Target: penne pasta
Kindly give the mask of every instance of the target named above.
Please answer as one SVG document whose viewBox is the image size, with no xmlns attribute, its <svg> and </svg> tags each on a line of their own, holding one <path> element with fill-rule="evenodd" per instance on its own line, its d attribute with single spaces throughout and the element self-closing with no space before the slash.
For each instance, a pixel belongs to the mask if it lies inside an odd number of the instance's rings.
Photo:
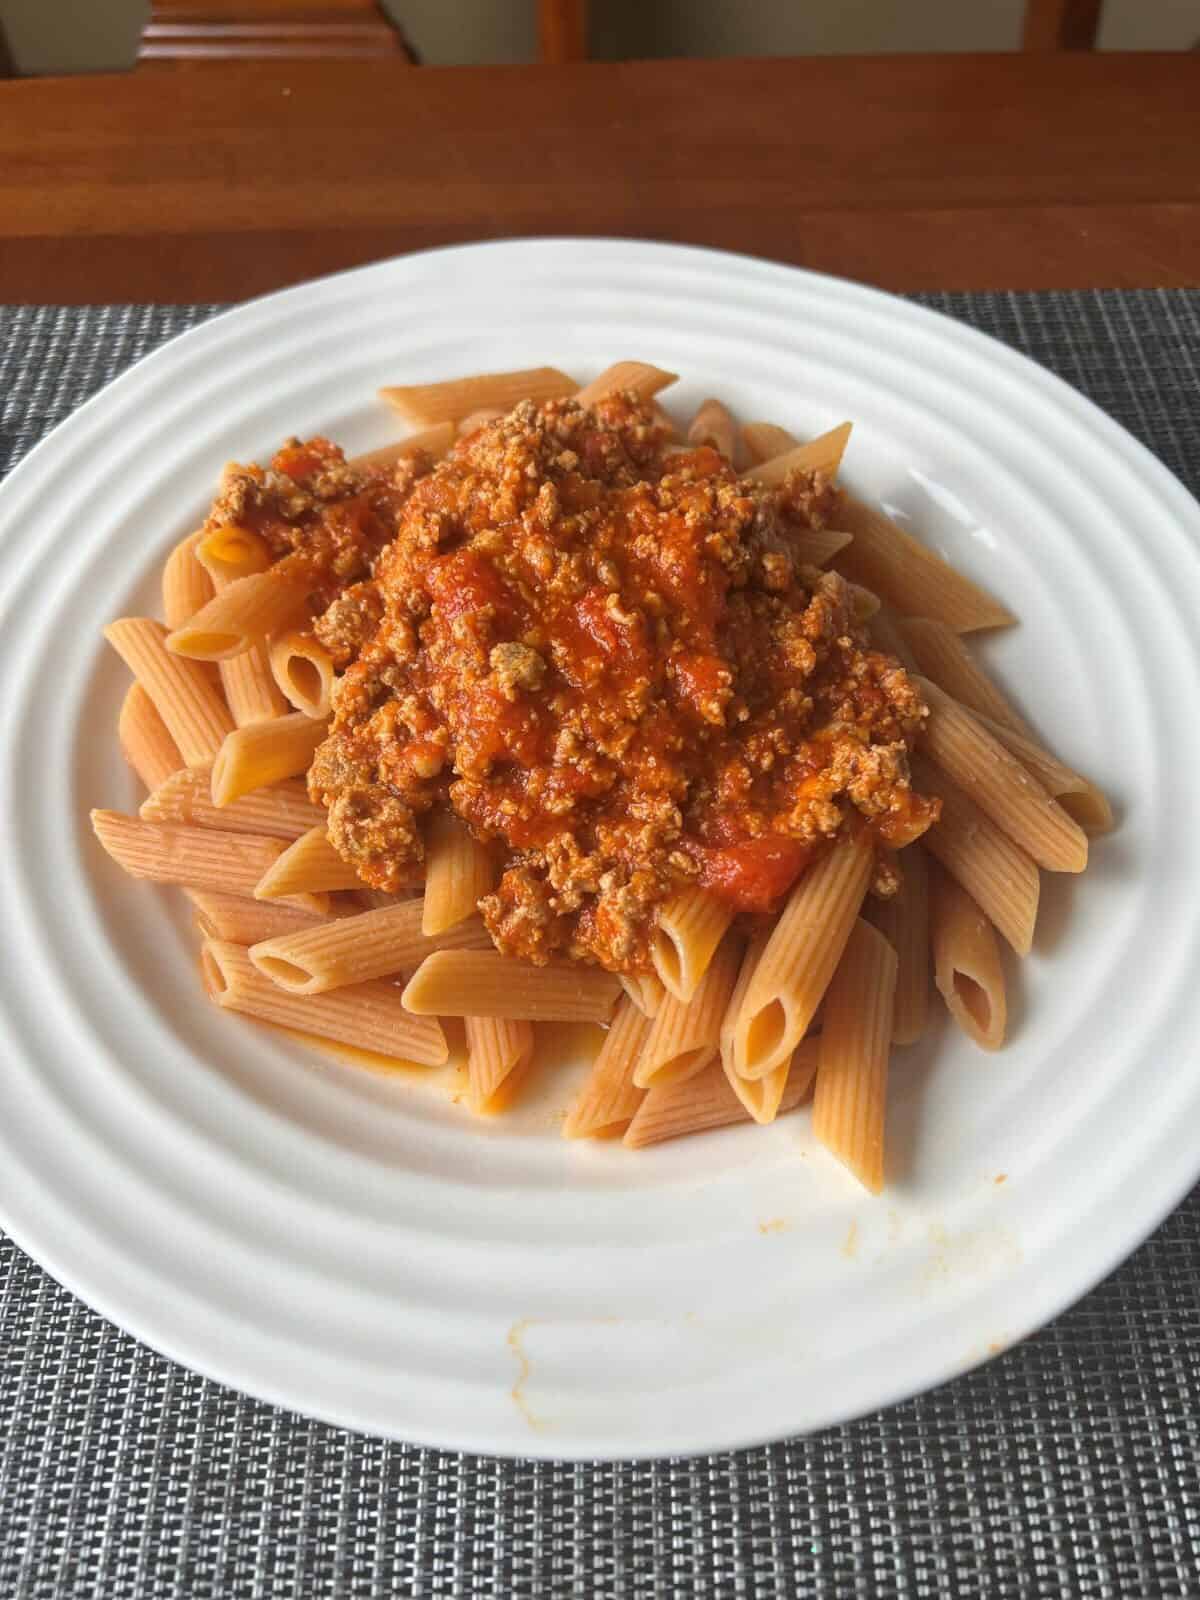
<svg viewBox="0 0 1200 1600">
<path fill-rule="evenodd" d="M 908 672 L 914 673 L 919 670 L 917 662 L 898 621 L 888 608 L 881 606 L 870 618 L 868 630 L 873 645 L 876 649 L 895 657 Z M 951 634 L 957 641 L 959 635 Z"/>
<path fill-rule="evenodd" d="M 679 431 L 674 420 L 659 401 L 652 399 L 649 403 L 649 409 L 656 424 L 664 430 L 665 441 L 676 441 L 679 437 Z"/>
<path fill-rule="evenodd" d="M 188 889 L 187 893 L 195 908 L 195 922 L 204 936 L 226 940 L 245 946 L 312 927 L 328 919 L 324 915 L 284 903 L 267 903 L 222 891 Z"/>
<path fill-rule="evenodd" d="M 456 430 L 459 437 L 466 437 L 506 414 L 500 407 L 492 407 L 482 407 L 469 413 L 458 421 Z"/>
<path fill-rule="evenodd" d="M 347 463 L 351 468 L 365 472 L 375 472 L 393 468 L 399 461 L 423 451 L 436 460 L 445 455 L 454 441 L 455 427 L 452 421 L 447 420 L 432 425 L 392 443 L 350 458 Z"/>
<path fill-rule="evenodd" d="M 485 1114 L 493 1109 L 497 1093 L 505 1083 L 531 1059 L 534 1047 L 533 1025 L 527 1021 L 488 1017 L 466 1017 L 465 1023 L 468 1057 L 469 1103 L 476 1113 Z"/>
<path fill-rule="evenodd" d="M 743 955 L 734 987 L 727 1005 L 719 1036 L 719 1051 L 722 1067 L 731 1088 L 748 1115 L 759 1124 L 767 1124 L 774 1120 L 781 1104 L 790 1073 L 793 1056 L 787 1058 L 762 1077 L 754 1079 L 744 1078 L 736 1072 L 733 1061 L 733 1046 L 736 1021 L 751 980 L 766 948 L 771 930 L 767 929 L 756 936 Z"/>
<path fill-rule="evenodd" d="M 161 583 L 164 616 L 168 630 L 182 625 L 213 596 L 212 580 L 198 559 L 197 547 L 203 536 L 199 531 L 187 536 L 174 547 L 164 564 Z"/>
<path fill-rule="evenodd" d="M 900 851 L 896 864 L 901 876 L 900 888 L 893 897 L 872 902 L 870 920 L 896 950 L 898 963 L 892 1037 L 892 1044 L 905 1045 L 918 1041 L 927 1029 L 929 1017 L 930 976 L 929 863 L 919 843 Z"/>
<path fill-rule="evenodd" d="M 984 1050 L 996 1050 L 1003 1044 L 1006 1030 L 1006 988 L 998 944 L 992 924 L 962 887 L 940 867 L 933 872 L 931 928 L 936 986 L 957 1025 Z"/>
<path fill-rule="evenodd" d="M 187 766 L 201 764 L 211 760 L 234 725 L 221 695 L 203 667 L 170 654 L 166 647 L 166 630 L 157 622 L 144 618 L 127 618 L 110 624 L 103 632 L 147 693 Z"/>
<path fill-rule="evenodd" d="M 285 848 L 280 840 L 169 824 L 149 823 L 111 811 L 93 810 L 90 817 L 96 836 L 107 853 L 131 876 L 198 889 L 214 890 L 250 896 L 269 865 Z M 307 898 L 299 902 L 307 909 L 324 912 L 328 902 Z"/>
<path fill-rule="evenodd" d="M 325 996 L 299 997 L 278 988 L 257 971 L 244 948 L 226 941 L 209 939 L 203 944 L 201 955 L 207 989 L 218 1005 L 280 1026 L 342 1043 L 361 1050 L 423 1065 L 442 1065 L 448 1060 L 449 1051 L 444 1032 L 437 1017 L 418 1017 L 406 1013 L 396 986 L 384 982 L 364 983 Z"/>
<path fill-rule="evenodd" d="M 711 397 L 702 402 L 687 430 L 687 442 L 693 446 L 709 445 L 720 452 L 730 463 L 734 463 L 738 454 L 738 432 L 736 422 L 727 407 L 717 399 Z"/>
<path fill-rule="evenodd" d="M 291 555 L 262 571 L 239 577 L 219 590 L 201 610 L 167 637 L 167 647 L 175 656 L 198 660 L 226 660 L 236 656 L 269 637 L 308 619 L 308 600 L 313 581 L 311 565 L 306 557 Z"/>
<path fill-rule="evenodd" d="M 855 620 L 861 625 L 869 622 L 881 610 L 881 601 L 873 591 L 854 583 L 849 583 L 847 587 Z M 845 536 L 842 548 L 850 541 L 850 536 Z"/>
<path fill-rule="evenodd" d="M 1114 820 L 1111 805 L 1105 795 L 1093 781 L 1073 770 L 1033 740 L 1009 727 L 997 723 L 975 711 L 976 720 L 1012 754 L 1057 801 L 1064 811 L 1088 833 L 1102 833 L 1112 828 Z"/>
<path fill-rule="evenodd" d="M 624 1144 L 631 1149 L 750 1120 L 750 1116 L 731 1087 L 719 1063 L 715 1061 L 694 1078 L 648 1090 L 624 1135 Z M 816 1067 L 817 1039 L 805 1040 L 792 1057 L 791 1073 L 779 1107 L 779 1113 L 789 1112 L 804 1101 L 811 1088 Z"/>
<path fill-rule="evenodd" d="M 860 919 L 855 925 L 825 999 L 813 1107 L 813 1133 L 872 1193 L 880 1192 L 884 1179 L 884 1133 L 887 1079 L 897 965 L 896 951 L 879 931 Z"/>
<path fill-rule="evenodd" d="M 970 798 L 939 769 L 916 754 L 912 757 L 913 782 L 921 792 L 938 796 L 942 802 L 941 819 L 921 837 L 926 848 L 969 893 L 1016 952 L 1022 956 L 1030 951 L 1040 895 L 1040 880 L 1037 866 L 1028 854 L 978 808 Z"/>
<path fill-rule="evenodd" d="M 140 682 L 136 681 L 129 688 L 123 701 L 118 720 L 118 739 L 123 756 L 145 787 L 153 791 L 183 766 L 183 757 L 148 694 Z"/>
<path fill-rule="evenodd" d="M 784 454 L 797 446 L 799 442 L 794 435 L 777 424 L 763 421 L 752 421 L 743 425 L 741 432 L 744 445 L 752 463 L 756 465 Z"/>
<path fill-rule="evenodd" d="M 842 953 L 866 893 L 874 865 L 874 849 L 865 835 L 840 841 L 798 880 L 788 899 L 752 977 L 734 1025 L 733 1066 L 740 1076 L 759 1079 L 787 1060 L 806 1033 Z"/>
<path fill-rule="evenodd" d="M 720 399 L 704 399 L 682 434 L 659 400 L 673 373 L 626 359 L 584 384 L 544 366 L 379 391 L 417 431 L 348 461 L 324 436 L 287 442 L 270 471 L 230 466 L 206 525 L 171 549 L 161 576 L 166 627 L 147 618 L 122 618 L 106 634 L 135 676 L 119 712 L 120 748 L 148 791 L 138 814 L 90 813 L 100 846 L 132 876 L 183 887 L 201 935 L 203 982 L 215 1003 L 279 1027 L 402 1062 L 447 1063 L 446 1018 L 462 1018 L 470 1109 L 500 1112 L 552 1037 L 536 1023 L 601 1025 L 605 1037 L 561 1130 L 566 1138 L 622 1136 L 629 1149 L 739 1121 L 766 1125 L 814 1092 L 813 1133 L 872 1192 L 884 1186 L 888 1051 L 927 1032 L 933 978 L 958 1026 L 989 1050 L 1006 1037 L 1006 986 L 998 940 L 1031 950 L 1043 869 L 1078 872 L 1088 864 L 1088 834 L 1113 824 L 1103 793 L 1041 745 L 961 636 L 1014 621 L 1007 609 L 878 509 L 834 487 L 853 428 L 848 421 L 803 444 L 776 423 L 739 423 Z M 693 884 L 656 906 L 648 889 L 687 863 L 688 837 L 712 844 L 844 793 L 848 827 L 811 852 L 776 914 L 736 914 L 734 900 Z M 423 815 L 422 859 L 390 894 L 361 882 L 359 856 L 308 793 L 308 777 L 377 859 L 406 860 L 413 809 Z M 914 790 L 941 802 L 939 822 L 910 807 L 895 729 L 904 669 L 929 708 L 908 765 Z M 725 532 L 750 520 L 761 548 L 790 556 L 731 568 Z M 705 686 L 737 682 L 724 739 L 707 738 Z M 744 855 L 748 903 L 792 857 Z M 835 527 L 807 527 L 800 500 L 819 489 L 838 507 Z M 443 774 L 421 794 L 409 788 L 434 768 L 411 739 L 446 746 Z M 742 476 L 736 488 L 701 482 L 714 450 Z M 550 752 L 582 780 L 565 790 L 541 772 Z M 830 583 L 843 596 L 846 628 L 823 626 Z M 825 733 L 848 725 L 867 752 L 861 761 Z M 458 813 L 451 798 L 489 821 L 485 845 Z M 866 902 L 874 873 L 897 893 Z M 642 951 L 649 971 L 609 971 Z M 389 519 L 396 543 L 376 568 Z M 607 765 L 579 764 L 585 742 Z"/>
<path fill-rule="evenodd" d="M 229 732 L 217 751 L 211 767 L 211 797 L 214 805 L 223 808 L 254 790 L 267 787 L 307 772 L 317 747 L 325 737 L 326 725 L 297 712 L 266 722 L 251 724 Z"/>
<path fill-rule="evenodd" d="M 797 528 L 792 531 L 790 542 L 794 557 L 800 563 L 819 567 L 827 565 L 852 541 L 852 535 L 837 529 Z M 873 609 L 879 609 L 877 600 Z M 867 591 L 857 591 L 865 595 Z"/>
<path fill-rule="evenodd" d="M 288 845 L 269 865 L 255 888 L 255 898 L 262 900 L 280 899 L 302 894 L 318 894 L 358 888 L 362 883 L 355 869 L 340 856 L 328 839 L 325 823 L 324 819 Z"/>
<path fill-rule="evenodd" d="M 475 914 L 480 899 L 490 891 L 495 881 L 491 854 L 472 835 L 464 822 L 453 813 L 433 813 L 428 819 L 425 831 L 425 884 L 422 931 L 427 936 L 438 934 Z"/>
<path fill-rule="evenodd" d="M 699 1073 L 719 1052 L 722 1025 L 739 970 L 742 944 L 734 935 L 727 935 L 711 958 L 692 997 L 686 1003 L 668 991 L 654 1020 L 634 1074 L 634 1085 L 646 1090 L 660 1083 L 683 1081 Z"/>
<path fill-rule="evenodd" d="M 846 577 L 871 589 L 902 617 L 917 615 L 937 617 L 959 632 L 1008 625 L 1016 621 L 1011 612 L 879 511 L 848 495 L 839 513 L 839 524 L 853 535 L 853 542 L 846 550 L 839 565 Z"/>
<path fill-rule="evenodd" d="M 627 1125 L 642 1102 L 643 1092 L 634 1082 L 634 1073 L 651 1030 L 651 1021 L 627 995 L 618 1002 L 601 1048 L 596 1057 L 589 1075 L 563 1125 L 563 1136 L 567 1138 L 594 1137 L 611 1133 Z"/>
<path fill-rule="evenodd" d="M 274 562 L 271 549 L 263 538 L 251 530 L 235 524 L 223 524 L 200 535 L 196 550 L 197 559 L 209 577 L 213 587 L 208 598 L 237 579 L 265 571 Z M 195 615 L 196 607 L 187 616 Z"/>
<path fill-rule="evenodd" d="M 640 361 L 627 360 L 615 363 L 575 393 L 574 397 L 578 404 L 586 407 L 594 405 L 607 396 L 616 393 L 631 393 L 641 400 L 646 402 L 664 388 L 677 381 L 677 375 Z"/>
<path fill-rule="evenodd" d="M 223 807 L 217 807 L 211 799 L 211 769 L 208 765 L 174 771 L 143 802 L 139 812 L 142 821 L 178 823 L 294 841 L 313 827 L 325 825 L 325 810 L 309 801 L 303 781 L 290 779 L 271 787 L 256 789 Z"/>
<path fill-rule="evenodd" d="M 616 976 L 599 968 L 561 964 L 527 965 L 492 950 L 443 949 L 426 956 L 404 989 L 404 1005 L 418 1015 L 503 1017 L 531 1021 L 607 1022 L 621 990 Z"/>
<path fill-rule="evenodd" d="M 669 994 L 682 1002 L 688 1001 L 696 991 L 711 958 L 734 917 L 730 903 L 704 889 L 690 888 L 679 892 L 660 908 L 657 925 L 651 938 L 651 957 L 656 974 Z"/>
<path fill-rule="evenodd" d="M 805 444 L 793 445 L 782 453 L 757 462 L 742 475 L 768 486 L 782 485 L 792 473 L 799 471 L 821 473 L 830 479 L 836 478 L 853 426 L 851 422 L 845 422 Z"/>
<path fill-rule="evenodd" d="M 312 634 L 293 630 L 271 639 L 267 654 L 270 671 L 276 686 L 286 703 L 280 707 L 281 713 L 289 703 L 292 708 L 315 720 L 324 720 L 330 716 L 334 674 L 333 660 L 328 651 Z"/>
<path fill-rule="evenodd" d="M 236 726 L 241 727 L 273 720 L 287 712 L 287 702 L 274 681 L 265 645 L 257 641 L 245 652 L 229 660 L 219 661 L 217 665 L 225 698 Z"/>
<path fill-rule="evenodd" d="M 278 717 L 286 711 L 287 703 L 273 679 L 265 645 L 262 641 L 256 641 L 242 654 L 216 663 L 225 699 L 236 726 L 244 726 Z M 234 525 L 223 525 L 202 537 L 197 548 L 199 558 L 210 577 L 212 594 L 220 594 L 237 578 L 263 571 L 271 564 L 271 554 L 264 540 L 252 532 Z M 190 617 L 177 624 L 180 628 Z"/>
<path fill-rule="evenodd" d="M 450 948 L 490 949 L 490 941 L 480 918 L 473 918 L 431 938 L 421 934 L 422 906 L 418 898 L 349 916 L 293 935 L 271 938 L 251 948 L 251 957 L 257 967 L 273 981 L 297 994 L 316 994 L 346 985 L 414 971 L 432 951 Z"/>
<path fill-rule="evenodd" d="M 655 1018 L 667 991 L 655 973 L 634 975 L 626 974 L 619 974 L 622 987 L 633 1004 L 648 1018 Z"/>
<path fill-rule="evenodd" d="M 919 671 L 962 705 L 1028 737 L 1033 737 L 1032 730 L 974 658 L 967 644 L 956 630 L 944 622 L 929 617 L 908 617 L 899 622 L 898 629 Z"/>
<path fill-rule="evenodd" d="M 419 890 L 402 890 L 394 893 L 360 886 L 354 893 L 354 902 L 365 910 L 388 909 L 419 896 Z"/>
<path fill-rule="evenodd" d="M 522 400 L 544 401 L 573 395 L 578 387 L 576 382 L 558 369 L 549 366 L 508 372 L 493 373 L 418 385 L 389 386 L 379 389 L 379 396 L 410 422 L 419 427 L 457 419 L 485 407 L 507 412 Z"/>
<path fill-rule="evenodd" d="M 920 740 L 929 758 L 994 822 L 1046 870 L 1080 872 L 1087 866 L 1088 837 L 1016 758 L 965 709 L 928 680 L 918 677 L 917 683 L 931 710 Z"/>
</svg>

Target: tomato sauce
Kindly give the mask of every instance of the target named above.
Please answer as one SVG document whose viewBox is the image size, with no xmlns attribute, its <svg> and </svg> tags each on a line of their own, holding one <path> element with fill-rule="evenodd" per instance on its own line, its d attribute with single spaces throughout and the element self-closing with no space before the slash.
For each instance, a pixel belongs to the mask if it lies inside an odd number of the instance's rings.
<svg viewBox="0 0 1200 1600">
<path fill-rule="evenodd" d="M 890 849 L 914 839 L 936 816 L 936 805 L 911 791 L 906 757 L 927 710 L 900 663 L 870 647 L 840 576 L 801 566 L 792 549 L 794 530 L 836 517 L 838 492 L 816 477 L 799 475 L 777 490 L 743 481 L 711 447 L 671 454 L 662 428 L 630 399 L 616 396 L 588 413 L 566 400 L 526 406 L 474 432 L 432 471 L 411 482 L 372 571 L 372 629 L 348 665 L 331 735 L 315 762 L 309 786 L 329 808 L 331 840 L 368 882 L 384 888 L 421 851 L 419 818 L 433 807 L 451 807 L 497 852 L 502 878 L 481 909 L 499 948 L 537 961 L 563 955 L 633 972 L 645 969 L 658 905 L 682 886 L 698 884 L 750 914 L 775 909 L 806 866 L 848 828 L 864 828 Z M 319 440 L 282 452 L 276 463 L 306 482 L 324 447 Z"/>
</svg>

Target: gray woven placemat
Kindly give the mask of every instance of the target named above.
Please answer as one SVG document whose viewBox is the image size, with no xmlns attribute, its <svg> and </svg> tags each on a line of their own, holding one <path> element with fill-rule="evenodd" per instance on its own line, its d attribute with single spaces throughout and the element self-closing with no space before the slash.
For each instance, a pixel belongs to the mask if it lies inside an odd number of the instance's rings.
<svg viewBox="0 0 1200 1600">
<path fill-rule="evenodd" d="M 555 1466 L 444 1454 L 352 1435 L 242 1397 L 158 1357 L 84 1307 L 0 1236 L 0 1596 L 188 1597 L 462 1596 L 677 1596 L 1016 1597 L 1102 1596 L 1114 1600 L 1200 1595 L 1200 1189 L 1121 1270 L 1045 1331 L 978 1371 L 896 1409 L 817 1436 L 737 1454 L 647 1465 Z M 922 298 L 1024 350 L 1087 392 L 1145 442 L 1196 492 L 1200 484 L 1200 292 L 943 295 Z M 201 321 L 213 307 L 0 308 L 0 472 L 113 375 L 168 336 Z"/>
</svg>

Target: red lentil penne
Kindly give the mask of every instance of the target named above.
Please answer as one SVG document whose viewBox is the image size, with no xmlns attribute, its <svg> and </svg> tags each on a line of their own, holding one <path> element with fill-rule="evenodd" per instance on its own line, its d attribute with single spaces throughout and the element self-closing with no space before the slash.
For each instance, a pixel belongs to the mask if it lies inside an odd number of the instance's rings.
<svg viewBox="0 0 1200 1600">
<path fill-rule="evenodd" d="M 507 411 L 524 399 L 542 401 L 569 396 L 577 391 L 578 383 L 552 366 L 507 372 L 493 373 L 432 383 L 383 387 L 379 395 L 409 422 L 422 428 L 445 421 L 452 422 L 484 407 Z"/>
<path fill-rule="evenodd" d="M 732 1058 L 735 1071 L 744 1077 L 761 1078 L 788 1059 L 807 1031 L 843 951 L 870 881 L 875 856 L 870 842 L 861 835 L 840 842 L 802 876 L 789 897 L 751 979 L 734 1025 Z"/>
<path fill-rule="evenodd" d="M 422 933 L 422 906 L 419 897 L 353 915 L 286 937 L 270 939 L 251 948 L 251 958 L 264 974 L 295 993 L 312 994 L 355 983 L 415 971 L 429 954 L 440 949 L 490 949 L 490 941 L 479 918 L 473 918 L 431 938 Z"/>
<path fill-rule="evenodd" d="M 782 453 L 757 462 L 746 471 L 743 476 L 768 486 L 781 485 L 794 471 L 819 472 L 832 479 L 837 476 L 852 429 L 852 423 L 845 422 L 807 443 L 792 446 Z"/>
<path fill-rule="evenodd" d="M 623 1143 L 632 1149 L 751 1120 L 750 1115 L 730 1086 L 719 1062 L 713 1062 L 698 1075 L 682 1083 L 668 1084 L 648 1091 L 625 1133 Z M 816 1063 L 817 1039 L 803 1041 L 791 1059 L 791 1073 L 778 1109 L 781 1114 L 792 1110 L 806 1099 L 812 1086 Z"/>
<path fill-rule="evenodd" d="M 656 974 L 669 994 L 683 1002 L 688 1001 L 696 991 L 707 967 L 732 920 L 733 912 L 729 903 L 700 887 L 682 890 L 660 908 L 651 944 L 651 955 Z"/>
<path fill-rule="evenodd" d="M 135 681 L 126 693 L 118 720 L 118 740 L 125 759 L 147 789 L 155 790 L 173 774 L 183 768 L 183 757 L 149 696 L 139 681 Z"/>
<path fill-rule="evenodd" d="M 493 887 L 495 876 L 492 860 L 486 848 L 477 842 L 461 819 L 450 812 L 431 816 L 425 830 L 425 884 L 422 931 L 427 937 L 438 934 L 475 914 L 479 900 Z"/>
<path fill-rule="evenodd" d="M 495 950 L 457 949 L 438 950 L 425 958 L 404 989 L 404 1004 L 415 1013 L 448 1016 L 489 1016 L 531 1021 L 607 1022 L 621 991 L 617 978 L 601 969 L 561 964 L 534 966 L 516 962 Z"/>
<path fill-rule="evenodd" d="M 438 1018 L 413 1016 L 404 1009 L 396 986 L 381 982 L 365 983 L 324 995 L 299 997 L 276 987 L 255 968 L 244 948 L 225 941 L 209 939 L 202 947 L 206 986 L 216 1003 L 275 1025 L 343 1043 L 354 1048 L 423 1065 L 442 1065 L 450 1053 Z"/>
<path fill-rule="evenodd" d="M 569 1138 L 593 1137 L 624 1128 L 637 1111 L 645 1092 L 634 1083 L 634 1074 L 653 1025 L 627 995 L 618 1001 L 602 1046 L 593 1063 L 591 1071 L 563 1126 L 563 1136 Z"/>
<path fill-rule="evenodd" d="M 188 766 L 210 761 L 235 726 L 219 690 L 202 665 L 173 655 L 166 648 L 166 631 L 160 623 L 143 618 L 126 618 L 108 625 L 105 635 L 145 690 Z"/>
<path fill-rule="evenodd" d="M 813 1133 L 873 1194 L 882 1190 L 884 1179 L 884 1133 L 887 1079 L 897 962 L 895 951 L 879 931 L 860 919 L 853 929 L 825 999 L 813 1107 Z"/>
<path fill-rule="evenodd" d="M 990 921 L 962 887 L 940 867 L 933 872 L 931 928 L 936 986 L 958 1026 L 983 1049 L 996 1050 L 1003 1044 L 1006 1030 L 1006 986 L 996 935 Z"/>
</svg>

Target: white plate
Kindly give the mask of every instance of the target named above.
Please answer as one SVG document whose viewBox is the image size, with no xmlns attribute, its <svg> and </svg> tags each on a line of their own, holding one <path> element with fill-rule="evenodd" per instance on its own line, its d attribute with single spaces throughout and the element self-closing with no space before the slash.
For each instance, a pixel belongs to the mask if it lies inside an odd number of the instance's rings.
<svg viewBox="0 0 1200 1600">
<path fill-rule="evenodd" d="M 174 341 L 93 399 L 31 454 L 0 489 L 5 958 L 1 975 L 0 1215 L 17 1240 L 90 1304 L 173 1358 L 256 1395 L 349 1426 L 446 1447 L 547 1457 L 620 1457 L 724 1449 L 836 1423 L 952 1377 L 1035 1329 L 1114 1267 L 1179 1199 L 1199 1170 L 1197 927 L 1199 507 L 1140 445 L 1053 376 L 965 327 L 858 286 L 709 252 L 625 242 L 511 242 L 409 256 L 249 304 Z M 360 449 L 390 436 L 373 391 L 380 383 L 551 361 L 585 378 L 625 354 L 652 359 L 685 375 L 670 401 L 682 411 L 715 392 L 745 417 L 774 417 L 804 435 L 855 418 L 846 476 L 1014 607 L 1022 625 L 985 643 L 988 661 L 1060 752 L 1107 785 L 1121 817 L 1083 881 L 1050 880 L 1034 954 L 1013 974 L 1012 1044 L 989 1058 L 945 1030 L 895 1059 L 889 1107 L 890 1185 L 870 1200 L 812 1143 L 806 1114 L 642 1153 L 561 1141 L 556 1127 L 578 1072 L 545 1070 L 527 1109 L 482 1127 L 450 1100 L 444 1083 L 356 1072 L 212 1010 L 200 995 L 181 896 L 125 880 L 92 843 L 87 807 L 135 803 L 112 733 L 127 676 L 99 639 L 106 619 L 156 604 L 155 576 L 170 545 L 196 523 L 226 458 L 263 456 L 284 434 L 321 431 Z"/>
</svg>

